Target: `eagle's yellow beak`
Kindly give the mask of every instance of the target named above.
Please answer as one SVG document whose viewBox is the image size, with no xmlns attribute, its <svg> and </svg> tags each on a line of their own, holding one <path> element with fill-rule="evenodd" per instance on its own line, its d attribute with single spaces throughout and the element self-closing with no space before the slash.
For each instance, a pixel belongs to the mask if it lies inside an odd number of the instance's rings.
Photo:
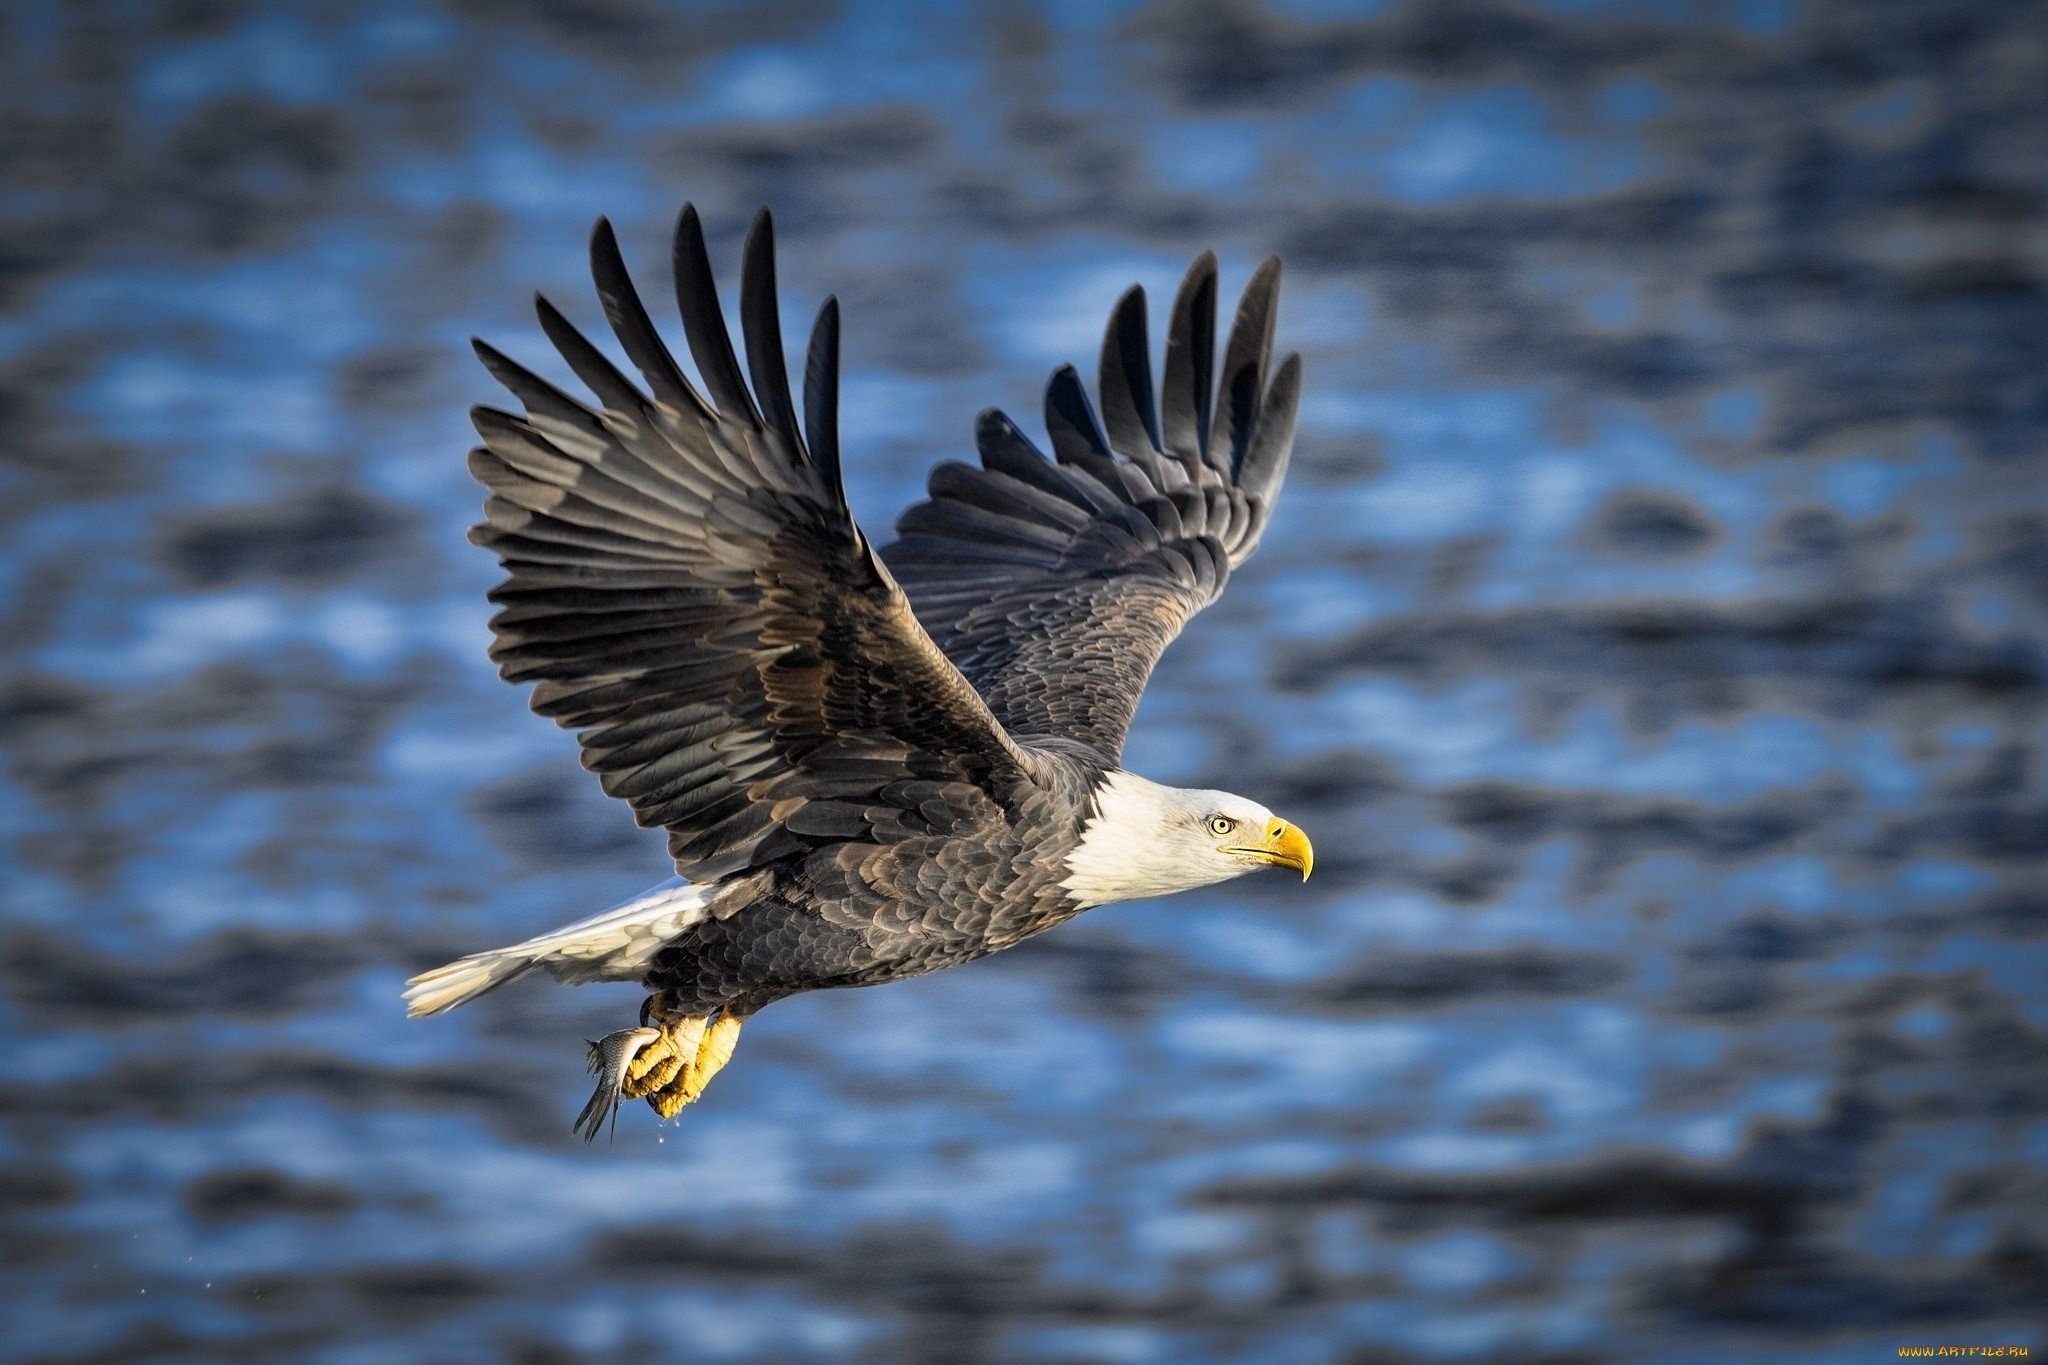
<svg viewBox="0 0 2048 1365">
<path fill-rule="evenodd" d="M 1225 848 L 1224 852 L 1253 858 L 1265 864 L 1298 870 L 1305 882 L 1309 877 L 1313 866 L 1313 850 L 1310 841 L 1299 828 L 1276 818 L 1268 826 L 1261 841 L 1255 845 L 1242 845 Z"/>
</svg>

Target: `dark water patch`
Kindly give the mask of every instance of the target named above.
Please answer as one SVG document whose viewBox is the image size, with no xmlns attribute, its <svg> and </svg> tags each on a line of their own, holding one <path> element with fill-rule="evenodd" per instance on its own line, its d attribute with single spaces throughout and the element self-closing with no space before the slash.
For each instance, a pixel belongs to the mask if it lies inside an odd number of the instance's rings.
<svg viewBox="0 0 2048 1365">
<path fill-rule="evenodd" d="M 58 1229 L 25 1220 L 23 1226 L 8 1226 L 0 1237 L 0 1266 L 21 1273 L 75 1266 L 79 1259 L 90 1255 L 96 1247 L 95 1239 L 87 1235 Z"/>
<path fill-rule="evenodd" d="M 1234 0 L 1226 5 L 1174 4 L 1159 7 L 1135 23 L 1135 31 L 1155 44 L 1154 68 L 1166 92 L 1195 106 L 1271 110 L 1319 104 L 1335 90 L 1369 75 L 1396 75 L 1431 81 L 1508 80 L 1575 89 L 1640 71 L 1684 66 L 1737 83 L 1762 63 L 1765 47 L 1717 25 L 1610 17 L 1604 19 L 1477 0 L 1450 5 L 1399 5 L 1368 19 L 1307 20 L 1252 0 Z"/>
<path fill-rule="evenodd" d="M 449 356 L 438 350 L 416 345 L 399 345 L 378 349 L 349 359 L 341 368 L 337 383 L 339 398 L 347 407 L 375 414 L 407 414 L 425 411 L 437 404 L 444 389 L 441 371 L 449 362 Z"/>
<path fill-rule="evenodd" d="M 116 184 L 109 189 L 141 190 L 151 211 L 152 227 L 180 245 L 208 253 L 242 253 L 274 243 L 334 207 L 357 152 L 353 132 L 339 110 L 288 105 L 237 95 L 199 106 L 177 120 L 157 138 L 146 167 L 133 168 L 138 184 Z"/>
<path fill-rule="evenodd" d="M 1910 524 L 1902 518 L 1882 518 L 1863 524 L 1828 508 L 1804 507 L 1787 510 L 1766 530 L 1767 561 L 1786 568 L 1847 575 L 1879 563 L 1887 552 L 1893 552 L 1910 533 Z"/>
<path fill-rule="evenodd" d="M 1937 1328 L 1961 1322 L 2002 1319 L 2026 1320 L 2048 1293 L 2048 1249 L 2032 1241 L 2013 1241 L 1959 1264 L 1914 1271 L 1855 1251 L 1827 1247 L 1765 1245 L 1745 1249 L 1698 1272 L 1677 1274 L 1646 1291 L 1646 1308 L 1705 1323 L 1767 1330 L 1795 1340 L 1831 1337 L 1850 1330 Z"/>
<path fill-rule="evenodd" d="M 46 741 L 45 728 L 62 726 L 90 710 L 99 695 L 91 688 L 68 679 L 22 671 L 9 677 L 0 691 L 0 739 L 24 747 Z"/>
<path fill-rule="evenodd" d="M 1483 1133 L 1526 1134 L 1543 1132 L 1548 1125 L 1542 1106 L 1537 1100 L 1524 1097 L 1511 1097 L 1482 1104 L 1467 1117 L 1467 1127 L 1472 1131 Z"/>
<path fill-rule="evenodd" d="M 1026 1250 L 966 1244 L 940 1227 L 882 1223 L 828 1245 L 798 1246 L 781 1237 L 709 1238 L 667 1227 L 621 1229 L 593 1239 L 589 1255 L 601 1272 L 630 1282 L 650 1278 L 666 1283 L 680 1279 L 724 1285 L 798 1286 L 814 1300 L 860 1307 L 896 1327 L 897 1358 L 960 1359 L 990 1354 L 1004 1334 L 1037 1325 L 1150 1325 L 1182 1331 L 1224 1331 L 1249 1329 L 1275 1309 L 1312 1306 L 1264 1295 L 1241 1305 L 1207 1300 L 1189 1283 L 1147 1292 L 1075 1282 L 1054 1272 L 1045 1257 Z M 1348 1301 L 1357 1286 L 1345 1284 L 1308 1297 L 1323 1304 Z"/>
<path fill-rule="evenodd" d="M 2029 511 L 2012 513 L 1995 521 L 1982 532 L 1987 571 L 1999 577 L 2036 605 L 2048 605 L 2048 515 Z"/>
<path fill-rule="evenodd" d="M 1682 557 L 1703 552 L 1720 537 L 1717 527 L 1696 504 L 1684 498 L 1648 490 L 1627 490 L 1610 496 L 1592 515 L 1582 533 L 1592 547 L 1621 555 L 1654 558 Z"/>
<path fill-rule="evenodd" d="M 481 36 L 508 29 L 545 51 L 570 55 L 609 73 L 667 85 L 688 78 L 689 71 L 706 57 L 737 45 L 786 43 L 812 39 L 831 13 L 829 7 L 806 0 L 776 0 L 772 3 L 710 4 L 681 13 L 650 0 L 522 0 L 509 4 L 479 4 L 466 0 L 451 7 Z"/>
<path fill-rule="evenodd" d="M 230 1333 L 209 1333 L 162 1316 L 148 1316 L 98 1345 L 71 1349 L 41 1349 L 20 1358 L 41 1365 L 121 1365 L 138 1360 L 207 1362 L 236 1357 L 247 1359 L 286 1359 L 336 1339 L 335 1323 L 308 1322 L 271 1330 L 251 1331 L 241 1324 Z"/>
<path fill-rule="evenodd" d="M 177 579 L 195 587 L 214 588 L 245 582 L 277 582 L 305 586 L 332 585 L 398 558 L 419 530 L 416 519 L 399 507 L 348 487 L 328 487 L 273 501 L 225 507 L 183 519 L 164 530 L 158 551 Z"/>
<path fill-rule="evenodd" d="M 74 1202 L 80 1193 L 76 1180 L 62 1168 L 48 1165 L 18 1163 L 0 1166 L 0 1217 L 9 1217 L 24 1213 L 36 1213 L 64 1207 Z"/>
<path fill-rule="evenodd" d="M 187 1185 L 183 1202 L 188 1215 L 200 1223 L 229 1223 L 276 1217 L 339 1218 L 357 1211 L 360 1201 L 346 1185 L 327 1181 L 309 1180 L 261 1167 L 244 1167 L 208 1173 Z"/>
<path fill-rule="evenodd" d="M 805 234 L 834 226 L 835 218 L 814 195 L 835 180 L 853 180 L 878 171 L 910 169 L 934 153 L 943 136 L 940 124 L 915 107 L 896 106 L 865 109 L 801 120 L 727 123 L 659 139 L 651 153 L 653 164 L 672 174 L 682 173 L 723 188 L 725 200 L 712 246 L 719 259 L 732 259 L 716 238 L 736 234 L 737 224 L 758 204 L 776 204 L 776 221 L 784 242 L 799 243 Z"/>
<path fill-rule="evenodd" d="M 1171 962 L 1135 944 L 1123 941 L 1097 930 L 1093 934 L 1041 940 L 1031 945 L 1026 969 L 1051 979 L 1091 1017 L 1128 1022 L 1144 1019 L 1209 977 L 1188 962 Z"/>
<path fill-rule="evenodd" d="M 391 59 L 362 74 L 360 103 L 375 114 L 378 125 L 396 141 L 439 155 L 456 155 L 486 117 L 474 99 L 474 88 L 462 72 L 430 52 L 416 54 L 392 53 Z M 484 248 L 464 262 L 473 272 L 488 252 Z"/>
<path fill-rule="evenodd" d="M 1382 950 L 1350 969 L 1334 971 L 1299 992 L 1304 1002 L 1318 1009 L 1347 1014 L 1413 1011 L 1456 1006 L 1493 999 L 1524 1000 L 1597 996 L 1625 982 L 1631 973 L 1627 960 L 1613 954 L 1527 945 L 1508 948 L 1428 951 Z"/>
<path fill-rule="evenodd" d="M 1302 1217 L 1313 1211 L 1364 1207 L 1378 1213 L 1392 1231 L 1409 1232 L 1477 1221 L 1533 1230 L 1562 1225 L 1693 1219 L 1731 1223 L 1761 1234 L 1782 1234 L 1815 1197 L 1815 1191 L 1799 1183 L 1686 1162 L 1660 1153 L 1618 1154 L 1568 1166 L 1522 1168 L 1507 1174 L 1435 1175 L 1364 1167 L 1297 1176 L 1253 1177 L 1216 1182 L 1201 1192 L 1202 1201 L 1222 1207 L 1253 1209 L 1274 1217 Z"/>
<path fill-rule="evenodd" d="M 240 928 L 228 930 L 181 949 L 173 958 L 145 962 L 112 958 L 101 947 L 66 939 L 44 928 L 15 929 L 0 940 L 0 973 L 6 978 L 10 999 L 40 1016 L 75 1026 L 132 1027 L 139 1019 L 194 1015 L 228 1018 L 277 1018 L 332 1001 L 336 985 L 364 964 L 360 948 L 344 936 Z"/>
<path fill-rule="evenodd" d="M 866 352 L 874 362 L 894 372 L 931 378 L 955 377 L 979 373 L 989 362 L 984 345 L 962 322 L 970 312 L 950 273 L 930 262 L 907 261 L 864 272 L 860 279 L 838 293 L 846 313 L 866 319 Z"/>
<path fill-rule="evenodd" d="M 1758 965 L 1815 961 L 1840 950 L 1857 929 L 1845 916 L 1796 917 L 1768 909 L 1756 909 L 1741 914 L 1687 949 L 1687 956 L 1703 961 Z"/>
<path fill-rule="evenodd" d="M 1770 964 L 1739 964 L 1709 958 L 1680 969 L 1661 1003 L 1673 1016 L 1732 1025 L 1760 1025 L 1789 1011 L 1797 993 Z"/>
<path fill-rule="evenodd" d="M 389 1067 L 304 1048 L 271 1047 L 202 1055 L 148 1053 L 121 1055 L 87 1083 L 40 1084 L 19 1082 L 0 1087 L 0 1109 L 11 1121 L 61 1114 L 66 1122 L 128 1120 L 184 1126 L 226 1108 L 283 1095 L 309 1102 L 307 1121 L 321 1108 L 342 1112 L 447 1113 L 469 1115 L 484 1121 L 502 1139 L 559 1148 L 570 1111 L 563 1087 L 581 1084 L 580 1059 L 566 1055 L 557 1074 L 544 1076 L 523 1065 L 480 1056 L 463 1063 Z"/>
<path fill-rule="evenodd" d="M 1715 862 L 1739 861 L 1779 852 L 1835 822 L 1854 807 L 1854 791 L 1836 784 L 1799 791 L 1783 791 L 1725 806 L 1663 798 L 1635 797 L 1605 792 L 1566 792 L 1525 784 L 1489 780 L 1448 787 L 1441 795 L 1449 824 L 1513 847 L 1566 836 L 1584 846 L 1593 880 L 1632 860 L 1658 852 L 1676 852 Z"/>
<path fill-rule="evenodd" d="M 154 686 L 138 681 L 118 691 L 23 672 L 0 684 L 0 720 L 16 736 L 9 762 L 13 778 L 50 810 L 74 815 L 114 806 L 138 790 L 172 779 L 189 792 L 225 793 L 255 789 L 306 789 L 359 781 L 368 771 L 379 735 L 428 685 L 430 666 L 403 668 L 392 678 L 359 682 L 340 675 L 330 658 L 295 646 L 258 661 L 208 664 Z"/>
<path fill-rule="evenodd" d="M 95 429 L 65 401 L 72 388 L 90 375 L 109 338 L 103 331 L 77 329 L 40 340 L 0 359 L 0 465 L 22 477 L 8 479 L 18 489 L 0 505 L 0 524 L 13 524 L 55 501 L 102 498 L 132 492 L 142 483 L 147 453 Z M 7 303 L 8 248 L 0 245 L 0 307 Z M 16 257 L 14 270 L 25 273 L 26 266 Z"/>
<path fill-rule="evenodd" d="M 2011 803 L 1978 803 L 1890 821 L 1881 838 L 1886 847 L 1905 857 L 1915 853 L 1951 854 L 1994 866 L 2003 863 L 2033 864 L 2048 852 L 2048 812 L 2040 808 L 2037 796 L 2022 793 Z"/>
<path fill-rule="evenodd" d="M 610 1278 L 667 1282 L 680 1278 L 699 1281 L 783 1279 L 822 1272 L 832 1260 L 811 1248 L 780 1243 L 757 1234 L 733 1235 L 672 1226 L 624 1227 L 593 1237 L 586 1253 L 594 1268 Z"/>
<path fill-rule="evenodd" d="M 352 1306 L 375 1320 L 408 1327 L 458 1314 L 495 1291 L 495 1279 L 465 1265 L 446 1261 L 370 1266 L 347 1277 L 343 1286 Z"/>
<path fill-rule="evenodd" d="M 1446 903 L 1459 906 L 1476 906 L 1492 903 L 1510 888 L 1521 871 L 1515 860 L 1494 852 L 1476 852 L 1459 858 L 1429 865 L 1418 880 Z"/>
<path fill-rule="evenodd" d="M 1985 747 L 1978 761 L 1958 765 L 1952 779 L 1940 785 L 1941 804 L 1975 808 L 2001 808 L 2025 803 L 2039 792 L 2041 781 L 2036 775 L 2038 738 L 2023 734 L 2013 734 Z"/>
<path fill-rule="evenodd" d="M 1529 675 L 1619 670 L 1630 681 L 1707 676 L 1766 678 L 1850 694 L 1866 689 L 1942 689 L 1988 700 L 2032 696 L 2048 688 L 2039 653 L 2021 639 L 1981 641 L 1951 627 L 1922 599 L 1860 599 L 1804 603 L 1719 605 L 1696 602 L 1637 603 L 1439 614 L 1378 620 L 1323 650 L 1306 652 L 1284 666 L 1283 682 L 1296 689 L 1328 684 L 1351 670 L 1373 671 L 1437 680 L 1479 672 Z"/>
<path fill-rule="evenodd" d="M 2048 888 L 2024 885 L 2002 890 L 1943 912 L 1902 917 L 1898 930 L 1935 937 L 1964 930 L 2017 941 L 2037 940 L 2048 936 Z"/>
<path fill-rule="evenodd" d="M 552 765 L 523 772 L 480 789 L 471 802 L 476 817 L 501 848 L 535 869 L 569 869 L 589 866 L 626 865 L 643 846 L 629 814 L 611 803 L 592 798 L 590 779 L 581 770 Z"/>
<path fill-rule="evenodd" d="M 1365 804 L 1403 793 L 1410 786 L 1395 766 L 1380 756 L 1366 751 L 1324 752 L 1290 763 L 1274 776 L 1273 797 L 1267 804 L 1282 810 L 1330 810 Z"/>
</svg>

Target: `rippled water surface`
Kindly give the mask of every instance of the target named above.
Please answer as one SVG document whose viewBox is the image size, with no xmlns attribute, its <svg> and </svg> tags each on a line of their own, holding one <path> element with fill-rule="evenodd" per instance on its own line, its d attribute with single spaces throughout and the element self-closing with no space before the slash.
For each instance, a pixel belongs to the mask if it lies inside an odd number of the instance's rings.
<svg viewBox="0 0 2048 1365">
<path fill-rule="evenodd" d="M 2048 40 L 2026 4 L 1589 3 L 1125 6 L 545 3 L 79 4 L 8 6 L 0 49 L 0 639 L 0 1107 L 0 1354 L 11 1358 L 540 1359 L 1875 1361 L 1913 1342 L 2044 1346 L 2048 1284 L 2048 645 Z M 1280 339 L 1305 353 L 1309 387 L 1292 482 L 1261 555 L 1161 665 L 1126 759 L 1155 778 L 1251 793 L 1315 835 L 1319 872 L 1098 912 L 1007 955 L 908 984 L 789 1000 L 750 1024 L 734 1067 L 674 1126 L 631 1111 L 612 1146 L 572 1142 L 585 1039 L 629 1020 L 638 991 L 522 984 L 443 1020 L 407 1023 L 397 993 L 410 971 L 585 914 L 668 874 L 663 855 L 489 667 L 465 406 L 497 398 L 465 347 L 476 331 L 541 364 L 533 286 L 597 324 L 580 259 L 590 219 L 608 213 L 659 296 L 666 226 L 686 196 L 703 208 L 726 281 L 754 206 L 776 207 L 792 317 L 836 290 L 847 309 L 847 456 L 857 512 L 878 534 L 992 402 L 1033 426 L 1044 375 L 1093 354 L 1101 318 L 1128 281 L 1167 293 L 1197 250 L 1217 248 L 1231 293 L 1268 251 L 1288 261 Z"/>
</svg>

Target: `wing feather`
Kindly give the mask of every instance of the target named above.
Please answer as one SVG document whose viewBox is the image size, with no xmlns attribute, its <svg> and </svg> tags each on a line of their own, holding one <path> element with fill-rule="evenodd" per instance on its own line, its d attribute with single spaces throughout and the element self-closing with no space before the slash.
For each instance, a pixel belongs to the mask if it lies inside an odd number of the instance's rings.
<svg viewBox="0 0 2048 1365">
<path fill-rule="evenodd" d="M 1060 368 L 1048 383 L 1045 405 L 1050 461 L 1001 413 L 990 409 L 976 423 L 981 465 L 941 464 L 930 477 L 927 500 L 906 511 L 884 556 L 933 636 L 975 685 L 1009 733 L 1079 740 L 1115 762 L 1151 668 L 1185 623 L 1221 592 L 1230 572 L 1255 550 L 1285 475 L 1299 401 L 1300 358 L 1289 355 L 1268 380 L 1280 271 L 1277 258 L 1259 266 L 1239 303 L 1216 383 L 1217 259 L 1204 252 L 1177 292 L 1169 326 L 1161 401 L 1153 386 L 1143 291 L 1134 288 L 1118 300 L 1100 354 L 1101 416 L 1072 366 Z"/>
<path fill-rule="evenodd" d="M 891 839 L 927 826 L 922 792 L 894 801 L 885 793 L 913 773 L 935 780 L 956 806 L 1004 802 L 1035 770 L 970 684 L 934 644 L 851 517 L 840 478 L 837 439 L 838 307 L 829 300 L 813 332 L 805 369 L 804 431 L 789 391 L 776 302 L 772 219 L 757 217 L 744 254 L 740 311 L 748 365 L 744 372 L 723 321 L 696 212 L 684 207 L 674 247 L 678 304 L 705 398 L 662 343 L 626 273 L 612 229 L 600 220 L 591 237 L 593 278 L 621 347 L 650 390 L 640 389 L 545 299 L 537 303 L 542 329 L 602 407 L 593 409 L 481 342 L 477 354 L 523 405 L 523 415 L 479 407 L 471 469 L 490 493 L 473 539 L 498 553 L 509 575 L 495 591 L 493 656 L 507 680 L 534 683 L 534 709 L 577 731 L 587 766 L 647 824 L 666 826 L 679 872 L 709 882 L 820 845 Z M 982 507 L 988 532 L 1042 556 L 1053 539 L 1041 505 Z"/>
<path fill-rule="evenodd" d="M 626 268 L 611 223 L 601 216 L 593 229 L 591 241 L 592 270 L 596 289 L 609 322 L 624 351 L 645 378 L 656 400 L 678 412 L 688 411 L 704 417 L 711 416 L 710 406 L 689 382 L 659 336 Z"/>
<path fill-rule="evenodd" d="M 1176 297 L 1169 328 L 1164 375 L 1164 436 L 1168 446 L 1192 471 L 1205 456 L 1213 409 L 1214 355 L 1218 262 L 1213 252 L 1204 252 L 1194 263 Z"/>
<path fill-rule="evenodd" d="M 1150 363 L 1146 297 L 1142 287 L 1134 285 L 1121 297 L 1113 310 L 1100 352 L 1098 388 L 1102 396 L 1103 421 L 1114 448 L 1128 458 L 1139 460 L 1162 451 Z"/>
<path fill-rule="evenodd" d="M 718 411 L 724 418 L 758 429 L 760 421 L 726 328 L 700 220 L 693 204 L 686 204 L 681 212 L 673 241 L 672 257 L 676 295 L 691 355 Z"/>
<path fill-rule="evenodd" d="M 799 428 L 788 387 L 777 300 L 772 217 L 765 205 L 757 214 L 743 248 L 741 317 L 748 364 L 766 425 L 796 449 L 802 450 Z"/>
</svg>

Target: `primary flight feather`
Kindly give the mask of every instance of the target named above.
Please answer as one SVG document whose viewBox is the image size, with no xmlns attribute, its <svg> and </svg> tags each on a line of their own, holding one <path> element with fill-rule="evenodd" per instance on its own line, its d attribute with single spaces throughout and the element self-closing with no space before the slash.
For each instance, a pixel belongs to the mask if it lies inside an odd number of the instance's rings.
<svg viewBox="0 0 2048 1365">
<path fill-rule="evenodd" d="M 412 979 L 406 996 L 414 1016 L 443 1012 L 537 967 L 564 982 L 638 980 L 651 991 L 638 1024 L 590 1045 L 597 1088 L 576 1129 L 594 1138 L 625 1097 L 645 1098 L 665 1118 L 695 1098 L 731 1054 L 742 1020 L 771 1002 L 806 990 L 880 983 L 975 960 L 1103 903 L 1207 886 L 1265 865 L 1310 872 L 1312 849 L 1301 831 L 1244 796 L 1157 785 L 1118 766 L 1124 738 L 1156 658 L 1256 547 L 1286 472 L 1299 396 L 1298 355 L 1269 370 L 1280 263 L 1265 261 L 1244 291 L 1216 374 L 1216 258 L 1198 257 L 1176 297 L 1168 329 L 1162 392 L 1155 396 L 1144 292 L 1134 287 L 1115 306 L 1101 352 L 1098 409 L 1071 366 L 1054 374 L 1045 399 L 1050 460 L 1000 411 L 984 411 L 976 428 L 980 465 L 944 462 L 878 554 L 849 514 L 839 467 L 839 307 L 827 299 L 806 348 L 801 418 L 788 386 L 776 294 L 772 222 L 764 208 L 743 249 L 740 313 L 745 369 L 729 338 L 695 209 L 684 207 L 673 239 L 676 298 L 701 389 L 677 365 L 629 278 L 608 222 L 592 233 L 592 271 L 607 318 L 643 389 L 540 298 L 540 326 L 600 406 L 587 406 L 480 341 L 476 351 L 524 413 L 477 407 L 471 470 L 490 492 L 473 539 L 502 559 L 492 655 L 507 681 L 534 684 L 533 709 L 576 732 L 586 766 L 647 825 L 665 827 L 679 878 L 604 914 L 510 947 L 476 954 Z"/>
</svg>

